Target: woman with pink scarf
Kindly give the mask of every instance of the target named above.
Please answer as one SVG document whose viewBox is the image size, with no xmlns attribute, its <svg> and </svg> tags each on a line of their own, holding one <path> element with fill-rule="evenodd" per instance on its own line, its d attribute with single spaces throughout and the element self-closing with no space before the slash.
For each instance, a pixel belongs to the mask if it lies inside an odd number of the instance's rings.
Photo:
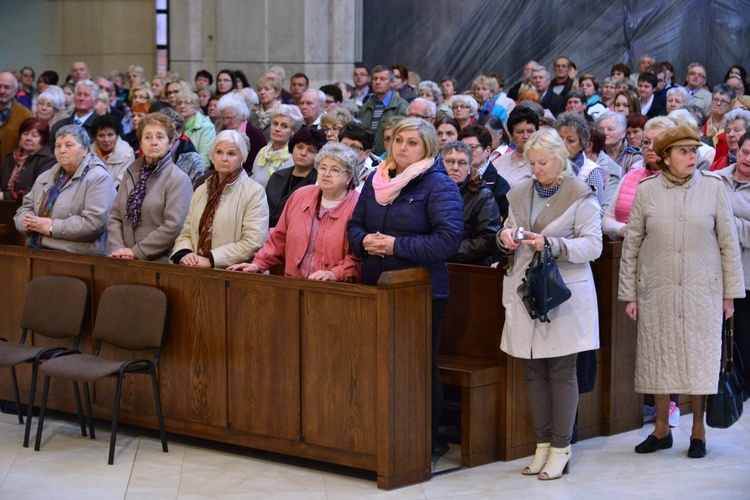
<svg viewBox="0 0 750 500">
<path fill-rule="evenodd" d="M 447 445 L 439 445 L 437 441 L 437 429 L 442 408 L 443 394 L 437 362 L 441 327 L 445 313 L 449 291 L 447 260 L 459 250 L 463 233 L 463 202 L 457 186 L 448 175 L 438 152 L 437 133 L 432 125 L 420 118 L 405 118 L 394 127 L 386 159 L 366 181 L 348 227 L 348 238 L 354 254 L 362 259 L 362 280 L 364 284 L 375 285 L 382 272 L 407 268 L 424 267 L 430 272 L 432 280 L 432 433 L 433 457 L 437 458 L 447 450 Z"/>
</svg>

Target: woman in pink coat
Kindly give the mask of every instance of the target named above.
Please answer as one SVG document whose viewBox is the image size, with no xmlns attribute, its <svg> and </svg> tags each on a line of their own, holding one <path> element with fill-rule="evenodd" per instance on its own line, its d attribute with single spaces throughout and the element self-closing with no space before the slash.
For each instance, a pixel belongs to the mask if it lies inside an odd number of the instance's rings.
<svg viewBox="0 0 750 500">
<path fill-rule="evenodd" d="M 351 149 L 341 143 L 327 143 L 315 157 L 315 167 L 318 172 L 318 184 L 299 188 L 290 197 L 275 228 L 264 245 L 251 262 L 234 265 L 227 269 L 248 272 L 263 272 L 280 264 L 284 264 L 285 276 L 312 280 L 357 282 L 361 280 L 361 261 L 351 253 L 347 237 L 347 224 L 356 205 L 359 195 L 355 188 L 359 181 L 357 174 L 357 156 Z"/>
</svg>

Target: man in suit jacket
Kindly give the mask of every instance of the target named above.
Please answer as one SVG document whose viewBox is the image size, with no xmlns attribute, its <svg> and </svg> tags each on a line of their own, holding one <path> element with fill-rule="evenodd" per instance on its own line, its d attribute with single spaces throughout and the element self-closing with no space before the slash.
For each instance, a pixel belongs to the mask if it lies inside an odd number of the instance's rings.
<svg viewBox="0 0 750 500">
<path fill-rule="evenodd" d="M 706 82 L 706 69 L 699 63 L 692 63 L 687 67 L 686 82 L 686 89 L 690 98 L 686 104 L 693 104 L 698 106 L 703 109 L 706 116 L 710 115 L 711 111 L 711 105 L 712 93 L 705 88 Z"/>
<path fill-rule="evenodd" d="M 565 111 L 565 101 L 550 89 L 550 85 L 551 81 L 549 73 L 545 67 L 538 66 L 532 70 L 531 82 L 535 89 L 540 94 L 542 107 L 549 110 L 555 116 Z"/>
<path fill-rule="evenodd" d="M 94 103 L 99 93 L 99 87 L 96 83 L 89 79 L 85 79 L 76 83 L 74 99 L 74 113 L 69 117 L 59 121 L 53 125 L 51 132 L 51 137 L 54 138 L 56 133 L 62 126 L 74 124 L 82 126 L 91 136 L 91 125 L 96 115 L 94 112 Z M 92 135 L 92 141 L 95 139 Z"/>
</svg>

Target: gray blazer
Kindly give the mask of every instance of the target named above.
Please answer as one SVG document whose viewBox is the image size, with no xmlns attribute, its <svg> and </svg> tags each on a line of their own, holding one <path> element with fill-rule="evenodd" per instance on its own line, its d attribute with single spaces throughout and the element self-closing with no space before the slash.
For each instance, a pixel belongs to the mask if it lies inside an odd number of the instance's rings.
<svg viewBox="0 0 750 500">
<path fill-rule="evenodd" d="M 84 158 L 71 179 L 61 191 L 51 212 L 53 237 L 45 236 L 41 238 L 41 247 L 69 252 L 104 255 L 107 250 L 107 222 L 110 210 L 116 194 L 114 183 L 101 160 L 89 152 Z M 18 210 L 14 218 L 17 230 L 26 234 L 21 220 L 27 213 L 38 215 L 41 202 L 52 187 L 62 167 L 57 164 L 38 177 L 31 190 L 24 198 L 22 206 Z"/>
</svg>

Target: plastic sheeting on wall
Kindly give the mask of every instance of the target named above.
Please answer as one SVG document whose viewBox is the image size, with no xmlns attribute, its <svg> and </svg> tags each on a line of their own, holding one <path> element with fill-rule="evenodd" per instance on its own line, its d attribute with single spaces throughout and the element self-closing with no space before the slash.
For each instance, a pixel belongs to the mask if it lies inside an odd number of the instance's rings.
<svg viewBox="0 0 750 500">
<path fill-rule="evenodd" d="M 734 64 L 750 65 L 750 0 L 722 1 L 677 0 L 661 1 L 633 0 L 617 1 L 567 0 L 563 1 L 433 0 L 429 1 L 363 0 L 363 62 L 370 68 L 378 64 L 402 64 L 418 73 L 422 78 L 437 81 L 448 74 L 457 79 L 461 88 L 468 88 L 476 75 L 484 71 L 496 71 L 504 76 L 507 88 L 519 80 L 524 65 L 531 59 L 543 64 L 551 71 L 554 58 L 563 54 L 575 62 L 579 71 L 602 77 L 609 76 L 612 64 L 625 61 L 637 73 L 639 58 L 647 52 L 658 61 L 669 61 L 675 67 L 675 83 L 683 84 L 687 64 L 698 61 L 707 68 L 709 85 L 719 84 L 726 71 Z"/>
</svg>

